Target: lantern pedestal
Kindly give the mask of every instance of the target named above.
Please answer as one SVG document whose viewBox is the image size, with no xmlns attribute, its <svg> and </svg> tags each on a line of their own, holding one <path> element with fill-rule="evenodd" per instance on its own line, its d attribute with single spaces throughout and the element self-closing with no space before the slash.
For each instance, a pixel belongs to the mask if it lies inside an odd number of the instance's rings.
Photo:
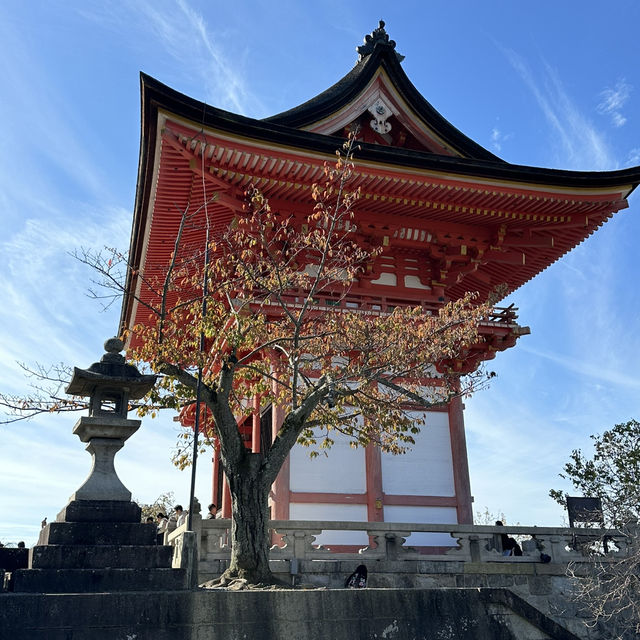
<svg viewBox="0 0 640 640">
<path fill-rule="evenodd" d="M 92 417 L 82 417 L 77 423 L 73 431 L 82 441 L 88 443 L 86 450 L 92 455 L 93 465 L 88 477 L 82 486 L 71 496 L 70 500 L 96 500 L 131 501 L 131 492 L 126 488 L 117 475 L 114 464 L 115 455 L 124 445 L 125 441 L 138 430 L 141 420 L 124 420 L 117 418 L 109 419 L 101 416 L 96 418 Z"/>
</svg>

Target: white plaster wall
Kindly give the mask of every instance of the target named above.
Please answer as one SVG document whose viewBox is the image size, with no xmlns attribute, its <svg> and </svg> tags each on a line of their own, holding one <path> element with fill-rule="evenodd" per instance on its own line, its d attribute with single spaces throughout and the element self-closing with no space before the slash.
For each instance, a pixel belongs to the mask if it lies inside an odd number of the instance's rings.
<svg viewBox="0 0 640 640">
<path fill-rule="evenodd" d="M 416 443 L 406 454 L 400 455 L 382 454 L 382 469 L 383 491 L 388 495 L 454 496 L 455 492 L 448 412 L 426 412 L 426 421 L 418 435 L 414 436 Z M 413 412 L 418 417 L 425 414 Z"/>
<path fill-rule="evenodd" d="M 298 503 L 290 503 L 290 520 L 318 520 L 367 522 L 367 506 L 360 504 Z M 338 544 L 343 545 L 362 545 L 363 547 L 368 545 L 368 537 L 365 532 L 349 531 L 326 531 L 316 537 L 316 543 L 324 545 Z"/>
<path fill-rule="evenodd" d="M 382 272 L 378 279 L 370 281 L 373 284 L 377 284 L 389 286 L 397 286 L 397 277 L 395 273 Z"/>
<path fill-rule="evenodd" d="M 457 513 L 454 507 L 399 506 L 398 506 L 384 506 L 384 522 L 424 523 L 433 524 L 457 524 Z M 456 541 L 449 534 L 439 533 L 424 533 L 420 532 L 412 534 L 408 537 L 405 545 L 412 546 L 456 546 Z"/>
<path fill-rule="evenodd" d="M 430 290 L 431 287 L 424 285 L 420 280 L 419 276 L 408 275 L 404 275 L 404 281 L 405 287 L 410 288 L 425 290 Z"/>
<path fill-rule="evenodd" d="M 322 454 L 314 458 L 309 458 L 310 449 L 297 444 L 292 450 L 290 456 L 290 490 L 296 492 L 308 492 L 351 493 L 364 494 L 366 490 L 366 477 L 365 452 L 363 448 L 353 449 L 349 444 L 349 438 L 335 431 L 332 435 L 335 443 L 326 455 Z"/>
</svg>

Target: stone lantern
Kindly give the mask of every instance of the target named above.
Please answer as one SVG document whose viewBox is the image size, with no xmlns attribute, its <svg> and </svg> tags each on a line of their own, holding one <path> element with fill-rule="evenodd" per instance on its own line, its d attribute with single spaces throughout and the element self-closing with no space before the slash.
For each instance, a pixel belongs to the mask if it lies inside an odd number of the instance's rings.
<svg viewBox="0 0 640 640">
<path fill-rule="evenodd" d="M 156 524 L 141 523 L 141 508 L 131 500 L 131 493 L 118 478 L 114 466 L 114 458 L 125 442 L 140 427 L 141 421 L 127 418 L 129 401 L 140 399 L 152 389 L 157 376 L 143 375 L 119 353 L 124 348 L 123 341 L 113 338 L 105 342 L 106 352 L 100 361 L 85 369 L 75 369 L 66 393 L 89 398 L 89 415 L 80 418 L 73 429 L 93 457 L 93 466 L 84 484 L 71 496 L 70 501 L 57 516 L 55 521 L 44 525 L 37 545 L 31 549 L 28 568 L 14 571 L 12 590 L 19 592 L 70 593 L 123 591 L 172 590 L 188 588 L 186 569 L 172 569 L 172 547 L 157 543 Z"/>
<path fill-rule="evenodd" d="M 73 430 L 82 442 L 88 443 L 86 448 L 93 456 L 93 467 L 86 481 L 71 497 L 71 501 L 131 501 L 131 494 L 118 478 L 114 465 L 115 454 L 124 446 L 124 442 L 139 429 L 141 421 L 127 419 L 129 400 L 139 400 L 151 390 L 156 380 L 155 375 L 142 375 L 135 366 L 126 363 L 120 352 L 124 347 L 123 342 L 115 337 L 105 341 L 105 353 L 99 362 L 93 364 L 87 369 L 74 368 L 73 377 L 66 390 L 68 394 L 89 398 L 89 415 L 80 417 Z"/>
</svg>

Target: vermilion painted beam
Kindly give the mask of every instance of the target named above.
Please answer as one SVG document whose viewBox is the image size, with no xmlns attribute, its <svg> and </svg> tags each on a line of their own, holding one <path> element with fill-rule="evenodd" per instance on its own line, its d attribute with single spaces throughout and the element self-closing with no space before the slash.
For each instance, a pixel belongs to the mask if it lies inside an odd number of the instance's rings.
<svg viewBox="0 0 640 640">
<path fill-rule="evenodd" d="M 367 504 L 367 494 L 340 493 L 318 492 L 295 492 L 291 491 L 289 494 L 291 503 L 324 503 L 347 504 Z"/>
<path fill-rule="evenodd" d="M 553 235 L 535 235 L 530 231 L 529 231 L 521 235 L 509 234 L 503 239 L 502 246 L 509 247 L 539 247 L 554 248 L 554 239 Z"/>
<path fill-rule="evenodd" d="M 457 501 L 456 496 L 425 496 L 407 495 L 387 494 L 385 493 L 383 497 L 385 505 L 404 506 L 434 506 L 457 507 Z"/>
</svg>

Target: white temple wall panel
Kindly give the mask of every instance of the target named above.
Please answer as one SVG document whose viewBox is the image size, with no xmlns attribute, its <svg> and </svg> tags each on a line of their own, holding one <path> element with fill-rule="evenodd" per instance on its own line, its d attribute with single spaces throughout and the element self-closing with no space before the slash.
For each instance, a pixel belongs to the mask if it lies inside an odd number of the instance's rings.
<svg viewBox="0 0 640 640">
<path fill-rule="evenodd" d="M 439 524 L 457 524 L 456 507 L 399 506 L 392 506 L 386 505 L 384 511 L 386 522 L 397 522 Z M 456 546 L 456 542 L 449 534 L 439 533 L 414 533 L 406 539 L 406 546 Z"/>
<path fill-rule="evenodd" d="M 333 432 L 331 436 L 335 442 L 327 456 L 321 454 L 313 459 L 309 457 L 310 449 L 297 444 L 291 451 L 290 482 L 290 490 L 294 492 L 341 493 L 349 493 L 362 494 L 366 493 L 365 452 L 363 448 L 353 449 L 349 444 L 349 438 L 338 432 Z"/>
<path fill-rule="evenodd" d="M 397 286 L 397 277 L 395 273 L 382 272 L 378 278 L 374 280 L 370 280 L 372 284 L 376 284 L 390 286 Z"/>
<path fill-rule="evenodd" d="M 426 417 L 426 421 L 421 430 L 414 438 L 416 443 L 407 453 L 400 455 L 382 454 L 382 470 L 383 492 L 388 495 L 445 496 L 449 497 L 455 495 L 452 455 L 448 412 L 411 412 L 417 418 Z"/>
<path fill-rule="evenodd" d="M 423 284 L 418 276 L 410 275 L 404 275 L 404 281 L 405 287 L 418 289 L 425 290 L 431 290 L 431 287 L 427 286 Z"/>
<path fill-rule="evenodd" d="M 290 520 L 314 520 L 367 522 L 367 505 L 352 504 L 304 503 L 290 503 Z M 327 531 L 316 537 L 315 543 L 325 545 L 335 544 L 344 545 L 368 545 L 369 540 L 365 532 L 343 531 Z"/>
</svg>

